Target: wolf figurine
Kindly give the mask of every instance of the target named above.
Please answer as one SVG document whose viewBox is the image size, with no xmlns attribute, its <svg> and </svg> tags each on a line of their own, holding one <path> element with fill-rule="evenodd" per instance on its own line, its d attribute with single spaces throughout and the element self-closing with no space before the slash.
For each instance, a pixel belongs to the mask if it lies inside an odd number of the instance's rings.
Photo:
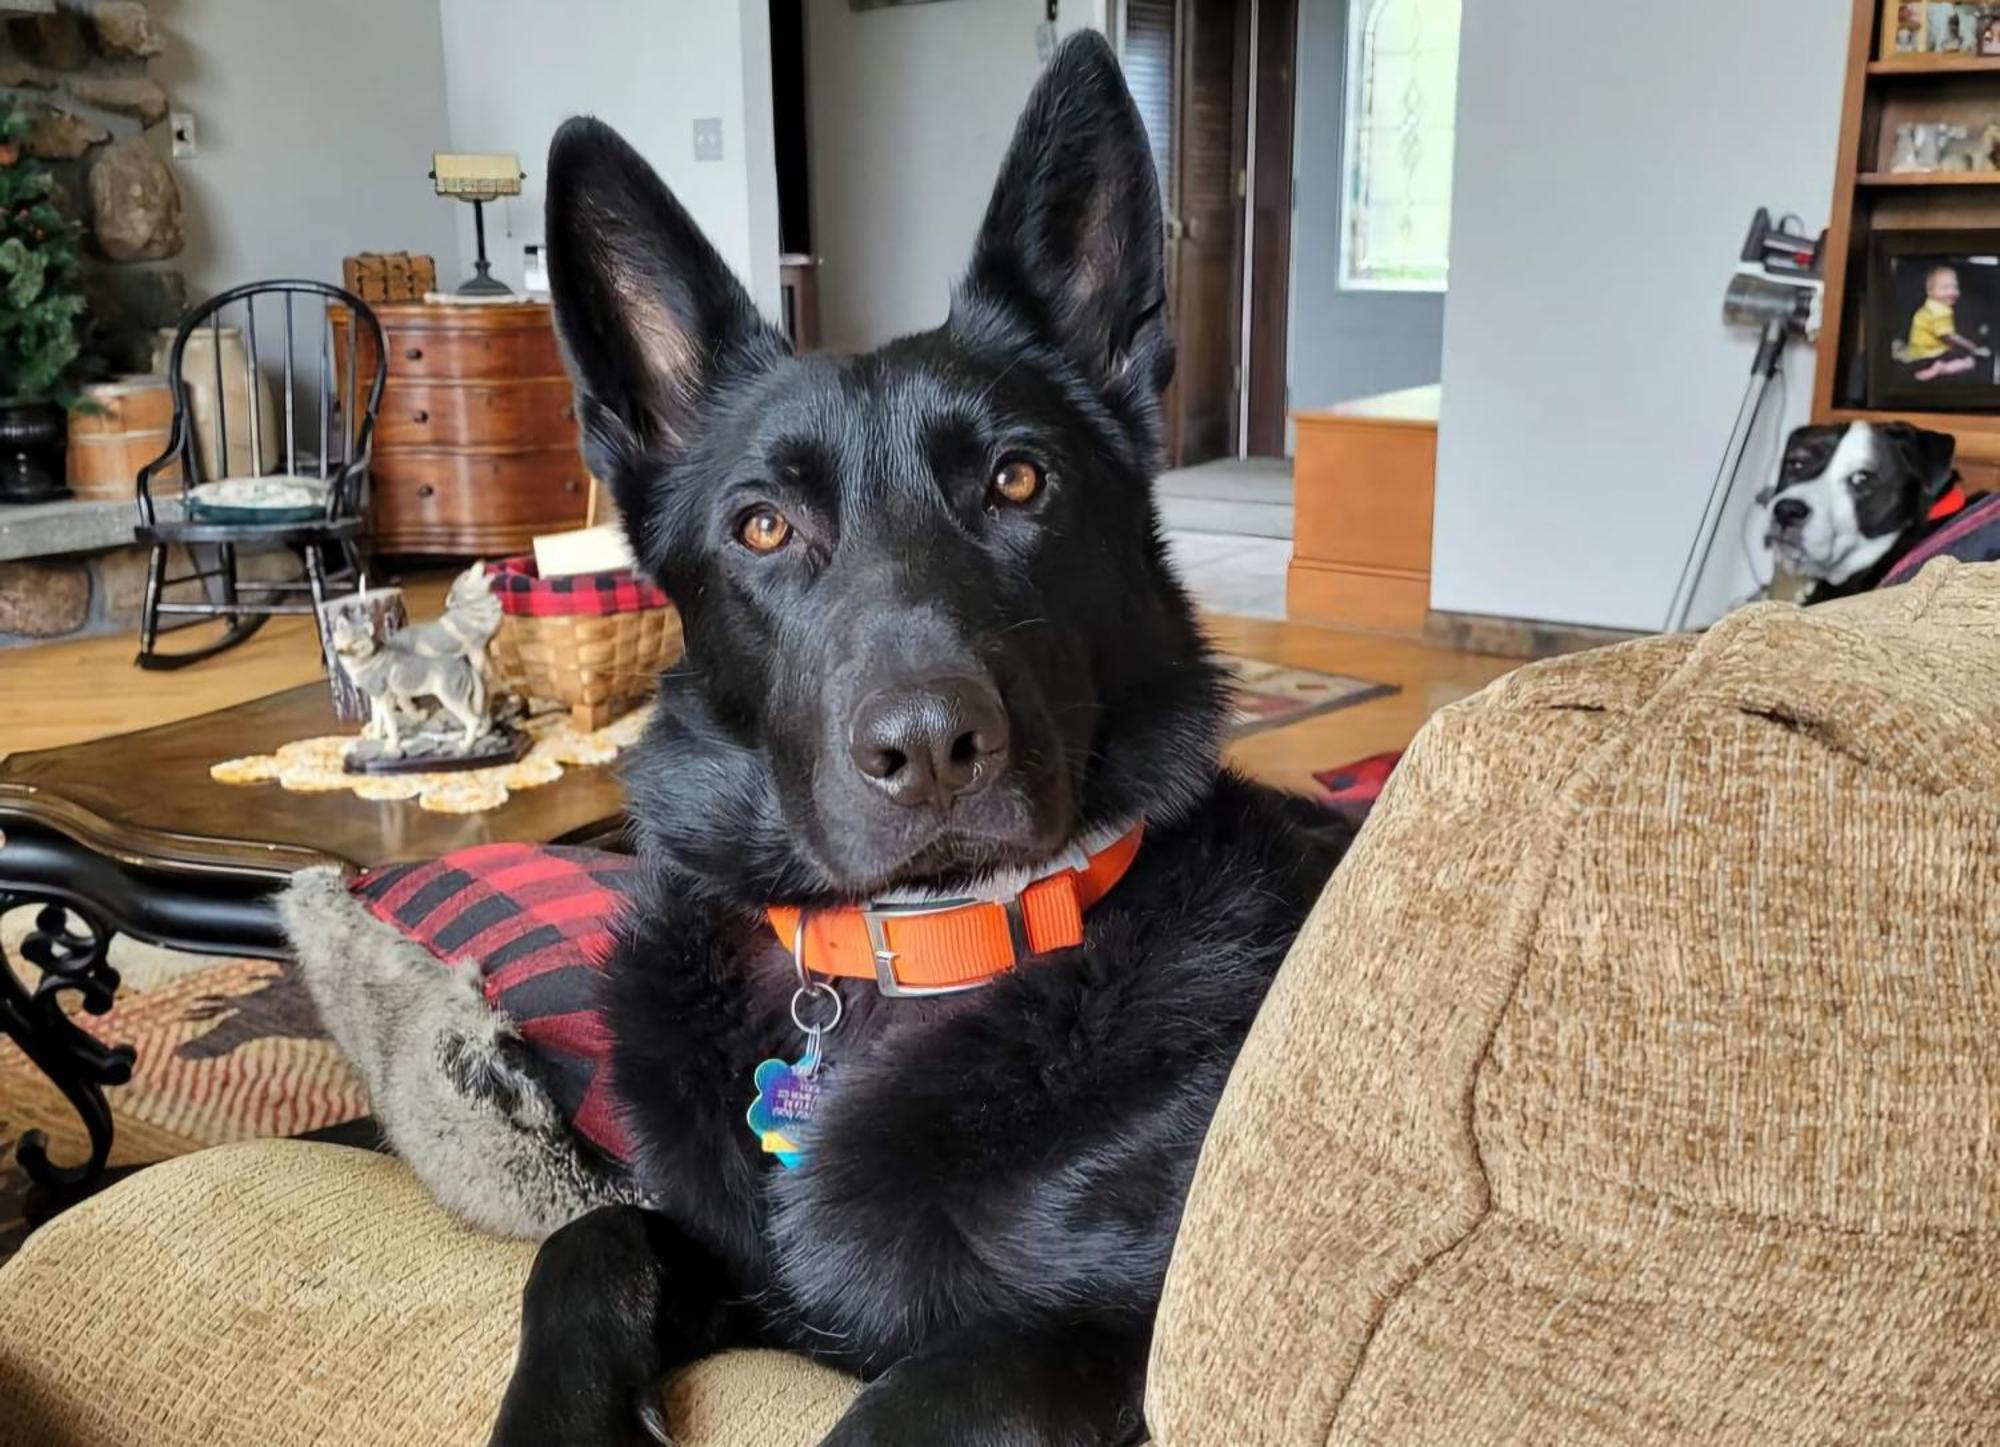
<svg viewBox="0 0 2000 1447">
<path fill-rule="evenodd" d="M 462 729 L 457 750 L 468 753 L 490 726 L 484 653 L 501 620 L 501 610 L 482 565 L 475 564 L 451 584 L 444 614 L 436 620 L 406 627 L 379 644 L 364 623 L 343 617 L 335 622 L 332 637 L 333 651 L 370 704 L 370 717 L 362 736 L 379 741 L 390 755 L 399 756 L 403 749 L 401 726 L 404 715 L 423 716 L 417 701 L 432 698 Z"/>
</svg>

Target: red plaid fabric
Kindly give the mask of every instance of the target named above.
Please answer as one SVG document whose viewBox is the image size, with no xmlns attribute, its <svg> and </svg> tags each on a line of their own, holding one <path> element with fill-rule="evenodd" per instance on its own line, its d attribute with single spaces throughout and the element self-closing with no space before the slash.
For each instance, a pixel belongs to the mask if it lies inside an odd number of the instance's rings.
<svg viewBox="0 0 2000 1447">
<path fill-rule="evenodd" d="M 615 1160 L 629 1160 L 631 1145 L 609 1086 L 609 1032 L 597 1010 L 595 983 L 613 943 L 612 923 L 630 885 L 635 862 L 628 856 L 571 847 L 495 844 L 462 850 L 433 861 L 387 867 L 353 880 L 350 890 L 371 914 L 418 943 L 445 964 L 477 967 L 487 1003 L 510 1018 L 525 1041 L 545 1060 L 552 1096 L 581 1135 Z"/>
<path fill-rule="evenodd" d="M 487 570 L 505 615 L 540 617 L 588 615 L 601 616 L 668 607 L 670 599 L 652 582 L 629 569 L 542 579 L 532 556 L 512 557 L 489 564 Z"/>
</svg>

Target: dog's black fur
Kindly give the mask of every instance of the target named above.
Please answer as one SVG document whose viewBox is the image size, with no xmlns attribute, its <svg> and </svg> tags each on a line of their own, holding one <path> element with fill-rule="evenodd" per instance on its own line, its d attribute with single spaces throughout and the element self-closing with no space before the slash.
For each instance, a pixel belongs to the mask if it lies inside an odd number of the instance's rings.
<svg viewBox="0 0 2000 1447">
<path fill-rule="evenodd" d="M 681 606 L 688 645 L 627 779 L 647 877 L 605 981 L 615 1075 L 653 1207 L 593 1211 L 546 1241 L 526 1292 L 521 1356 L 495 1434 L 502 1443 L 645 1441 L 657 1432 L 662 1370 L 729 1344 L 773 1344 L 841 1365 L 870 1382 L 828 1441 L 841 1444 L 1112 1443 L 1135 1440 L 1150 1326 L 1196 1155 L 1227 1074 L 1276 967 L 1346 842 L 1346 830 L 1310 804 L 1243 782 L 1217 763 L 1224 694 L 1184 593 L 1167 567 L 1149 493 L 1160 440 L 1158 398 L 1171 373 L 1157 189 L 1140 122 L 1107 45 L 1088 35 L 1062 47 L 1029 101 L 948 322 L 860 358 L 792 357 L 658 178 L 605 126 L 570 122 L 550 155 L 548 237 L 556 307 L 595 469 L 614 486 L 639 556 Z M 894 887 L 956 888 L 1052 859 L 1073 840 L 1143 817 L 1148 830 L 1133 870 L 1089 916 L 1083 946 L 1038 958 L 976 991 L 933 999 L 884 999 L 870 983 L 840 982 L 847 1017 L 825 1042 L 830 1087 L 797 1172 L 764 1157 L 744 1121 L 757 1062 L 801 1049 L 787 1010 L 794 968 L 760 912 L 769 903 L 850 903 Z M 1025 505 L 994 492 L 996 471 L 1025 460 L 1045 482 Z M 784 545 L 758 553 L 739 537 L 746 520 L 767 512 L 790 524 Z M 862 766 L 889 699 L 890 770 Z"/>
</svg>

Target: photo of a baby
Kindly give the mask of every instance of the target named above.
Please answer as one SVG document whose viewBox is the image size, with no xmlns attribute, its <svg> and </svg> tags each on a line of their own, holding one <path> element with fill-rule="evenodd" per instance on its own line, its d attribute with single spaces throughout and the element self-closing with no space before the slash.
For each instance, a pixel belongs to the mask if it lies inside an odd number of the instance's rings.
<svg viewBox="0 0 2000 1447">
<path fill-rule="evenodd" d="M 1878 232 L 1874 238 L 1867 323 L 1870 404 L 1947 410 L 1996 408 L 2000 397 L 2000 246 L 1993 232 Z"/>
<path fill-rule="evenodd" d="M 1924 281 L 1924 299 L 1912 318 L 1900 360 L 1910 369 L 1911 381 L 1928 382 L 1976 371 L 1982 359 L 1991 359 L 1993 349 L 1964 335 L 1960 330 L 1956 312 L 1963 293 L 1957 267 L 1946 263 L 1928 268 Z"/>
</svg>

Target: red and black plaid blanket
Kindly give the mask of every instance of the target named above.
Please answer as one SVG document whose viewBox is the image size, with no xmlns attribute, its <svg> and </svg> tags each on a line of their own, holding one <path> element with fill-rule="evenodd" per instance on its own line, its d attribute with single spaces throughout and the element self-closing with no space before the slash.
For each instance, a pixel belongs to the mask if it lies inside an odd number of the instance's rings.
<svg viewBox="0 0 2000 1447">
<path fill-rule="evenodd" d="M 636 865 L 630 856 L 572 847 L 499 844 L 465 849 L 431 862 L 392 866 L 360 877 L 350 888 L 366 909 L 449 965 L 477 968 L 488 1004 L 505 1014 L 544 1062 L 551 1096 L 585 1138 L 615 1160 L 629 1159 L 629 1141 L 609 1087 L 609 1033 L 596 1007 L 595 981 L 613 942 L 612 926 Z"/>
<path fill-rule="evenodd" d="M 512 616 L 547 617 L 564 616 L 606 616 L 668 606 L 668 598 L 652 581 L 628 569 L 546 578 L 539 576 L 533 556 L 519 556 L 488 564 L 487 571 L 505 614 Z"/>
</svg>

